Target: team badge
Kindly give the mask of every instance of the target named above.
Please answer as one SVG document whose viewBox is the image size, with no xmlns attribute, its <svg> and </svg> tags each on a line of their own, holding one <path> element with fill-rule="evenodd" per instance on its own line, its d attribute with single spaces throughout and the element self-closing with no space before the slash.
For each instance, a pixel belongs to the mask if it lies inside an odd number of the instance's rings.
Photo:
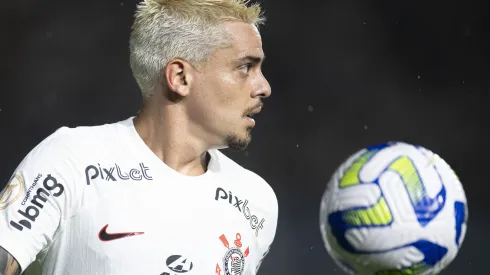
<svg viewBox="0 0 490 275">
<path fill-rule="evenodd" d="M 15 175 L 15 176 L 11 178 L 11 179 L 4 189 L 0 192 L 0 210 L 4 210 L 5 209 L 19 199 L 23 192 L 25 188 L 25 186 L 24 179 L 19 175 Z"/>
<path fill-rule="evenodd" d="M 242 251 L 243 245 L 241 239 L 241 234 L 237 232 L 236 237 L 233 243 L 235 245 L 231 247 L 227 238 L 224 234 L 219 237 L 220 240 L 227 250 L 222 260 L 221 267 L 219 262 L 216 267 L 216 274 L 219 275 L 227 275 L 243 275 L 245 267 L 245 260 L 248 256 L 250 252 L 249 247 Z"/>
</svg>

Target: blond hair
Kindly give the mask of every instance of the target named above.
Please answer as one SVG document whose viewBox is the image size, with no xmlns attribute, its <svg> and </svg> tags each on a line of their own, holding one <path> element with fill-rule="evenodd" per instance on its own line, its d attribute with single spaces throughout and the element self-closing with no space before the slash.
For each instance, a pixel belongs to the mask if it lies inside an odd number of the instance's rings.
<svg viewBox="0 0 490 275">
<path fill-rule="evenodd" d="M 263 23 L 265 19 L 262 16 L 261 9 L 258 4 L 248 5 L 250 0 L 144 0 L 138 5 L 132 29 L 130 40 L 130 63 L 133 74 L 141 90 L 144 99 L 148 99 L 153 93 L 158 82 L 162 75 L 163 68 L 173 59 L 178 58 L 185 60 L 195 66 L 207 60 L 210 54 L 215 50 L 229 45 L 229 40 L 227 36 L 218 26 L 222 21 L 239 21 L 253 24 L 257 26 Z"/>
</svg>

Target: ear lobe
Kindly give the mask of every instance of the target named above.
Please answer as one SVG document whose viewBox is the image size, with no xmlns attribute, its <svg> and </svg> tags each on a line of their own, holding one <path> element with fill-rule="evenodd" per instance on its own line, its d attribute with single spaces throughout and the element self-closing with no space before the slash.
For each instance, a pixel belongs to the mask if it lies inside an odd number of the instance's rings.
<svg viewBox="0 0 490 275">
<path fill-rule="evenodd" d="M 168 86 L 171 92 L 175 93 L 182 97 L 188 96 L 189 90 L 190 68 L 188 63 L 184 61 L 180 60 L 173 60 L 165 67 L 165 78 Z"/>
</svg>

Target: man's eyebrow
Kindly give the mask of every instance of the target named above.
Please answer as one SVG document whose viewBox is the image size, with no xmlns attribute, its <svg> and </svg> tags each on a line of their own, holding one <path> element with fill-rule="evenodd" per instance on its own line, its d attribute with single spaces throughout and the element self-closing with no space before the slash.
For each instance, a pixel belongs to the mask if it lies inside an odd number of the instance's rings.
<svg viewBox="0 0 490 275">
<path fill-rule="evenodd" d="M 240 63 L 249 62 L 254 64 L 258 64 L 262 63 L 265 59 L 265 56 L 261 57 L 257 56 L 247 55 L 247 56 L 240 58 L 237 61 Z"/>
</svg>

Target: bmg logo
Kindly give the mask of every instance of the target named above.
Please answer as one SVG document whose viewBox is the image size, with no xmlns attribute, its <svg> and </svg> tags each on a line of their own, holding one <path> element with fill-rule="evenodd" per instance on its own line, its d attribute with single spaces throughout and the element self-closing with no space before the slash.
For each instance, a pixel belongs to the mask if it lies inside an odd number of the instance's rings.
<svg viewBox="0 0 490 275">
<path fill-rule="evenodd" d="M 43 187 L 38 188 L 35 195 L 33 196 L 29 206 L 24 210 L 18 210 L 18 213 L 22 215 L 25 219 L 20 220 L 16 222 L 14 221 L 10 221 L 10 225 L 20 231 L 23 231 L 23 228 L 31 229 L 32 225 L 31 222 L 34 223 L 39 215 L 40 215 L 40 211 L 44 206 L 50 196 L 59 197 L 64 193 L 64 188 L 63 184 L 59 183 L 57 179 L 51 175 L 49 173 L 43 182 Z"/>
</svg>

